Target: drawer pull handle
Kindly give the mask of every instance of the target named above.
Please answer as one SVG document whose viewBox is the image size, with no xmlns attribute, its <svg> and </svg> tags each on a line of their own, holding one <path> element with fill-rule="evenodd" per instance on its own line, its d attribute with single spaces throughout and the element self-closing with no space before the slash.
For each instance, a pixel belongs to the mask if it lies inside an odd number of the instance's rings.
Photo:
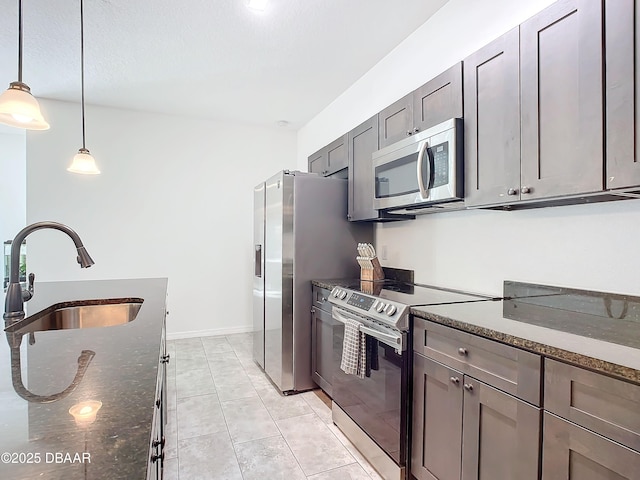
<svg viewBox="0 0 640 480">
<path fill-rule="evenodd" d="M 473 391 L 473 385 L 471 384 L 464 384 L 465 391 L 466 390 L 470 392 Z"/>
<path fill-rule="evenodd" d="M 164 451 L 159 455 L 155 454 L 151 456 L 151 460 L 153 464 L 159 460 L 162 462 L 164 461 Z"/>
<path fill-rule="evenodd" d="M 450 377 L 450 381 L 454 384 L 456 385 L 459 384 L 460 381 L 458 377 Z"/>
<path fill-rule="evenodd" d="M 462 347 L 458 348 L 458 354 L 462 356 L 467 356 L 468 354 L 468 350 L 465 348 Z"/>
</svg>

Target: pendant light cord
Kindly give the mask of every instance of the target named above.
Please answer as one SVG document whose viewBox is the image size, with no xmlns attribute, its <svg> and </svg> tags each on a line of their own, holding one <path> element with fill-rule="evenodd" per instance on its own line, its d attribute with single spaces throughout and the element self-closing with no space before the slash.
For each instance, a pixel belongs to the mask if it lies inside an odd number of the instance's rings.
<svg viewBox="0 0 640 480">
<path fill-rule="evenodd" d="M 82 117 L 82 148 L 86 150 L 85 137 L 85 108 L 84 85 L 84 28 L 83 5 L 83 0 L 80 0 L 80 9 L 81 31 L 80 30 L 81 38 L 81 95 Z"/>
<path fill-rule="evenodd" d="M 23 37 L 23 32 L 22 9 L 22 0 L 18 0 L 18 24 L 19 22 L 18 29 L 19 38 L 18 47 L 18 82 L 22 82 L 22 59 Z"/>
</svg>

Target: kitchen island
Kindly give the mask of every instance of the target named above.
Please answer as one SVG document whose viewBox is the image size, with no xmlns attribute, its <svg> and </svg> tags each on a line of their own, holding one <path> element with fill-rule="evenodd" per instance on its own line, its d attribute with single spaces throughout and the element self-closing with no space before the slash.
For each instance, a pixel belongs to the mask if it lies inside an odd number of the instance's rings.
<svg viewBox="0 0 640 480">
<path fill-rule="evenodd" d="M 151 444 L 162 424 L 162 405 L 156 406 L 163 383 L 162 362 L 165 355 L 165 326 L 167 279 L 136 279 L 75 282 L 36 283 L 33 299 L 25 304 L 26 315 L 31 316 L 55 304 L 88 300 L 121 299 L 143 301 L 134 320 L 118 325 L 100 327 L 37 331 L 32 335 L 23 335 L 11 352 L 10 343 L 16 343 L 16 337 L 5 331 L 5 339 L 0 341 L 0 478 L 23 479 L 146 479 L 148 472 L 156 472 L 156 465 L 149 467 L 152 455 L 160 452 Z M 75 419 L 69 412 L 75 405 L 85 415 L 90 401 L 99 406 L 94 419 Z M 25 389 L 14 388 L 22 382 Z"/>
</svg>

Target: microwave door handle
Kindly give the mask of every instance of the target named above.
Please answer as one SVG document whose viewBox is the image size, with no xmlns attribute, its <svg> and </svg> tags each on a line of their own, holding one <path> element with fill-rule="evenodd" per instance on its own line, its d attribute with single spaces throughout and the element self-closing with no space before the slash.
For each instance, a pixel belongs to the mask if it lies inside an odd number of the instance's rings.
<svg viewBox="0 0 640 480">
<path fill-rule="evenodd" d="M 427 173 L 426 177 L 427 181 L 427 185 L 425 186 L 424 178 L 422 174 L 423 164 L 427 151 L 428 145 L 428 141 L 425 140 L 422 144 L 419 151 L 418 155 L 417 164 L 417 174 L 418 184 L 421 196 L 424 200 L 425 199 L 429 198 L 428 185 L 431 175 L 431 167 L 430 162 L 427 156 Z"/>
</svg>

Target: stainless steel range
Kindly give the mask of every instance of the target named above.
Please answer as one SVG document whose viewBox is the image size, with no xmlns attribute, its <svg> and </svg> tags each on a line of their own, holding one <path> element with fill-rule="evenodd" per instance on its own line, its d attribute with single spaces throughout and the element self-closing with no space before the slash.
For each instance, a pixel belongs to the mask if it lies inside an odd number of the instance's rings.
<svg viewBox="0 0 640 480">
<path fill-rule="evenodd" d="M 408 468 L 410 424 L 409 367 L 411 359 L 411 347 L 410 310 L 412 306 L 431 305 L 485 301 L 490 298 L 421 285 L 388 280 L 373 283 L 363 291 L 337 286 L 332 291 L 328 300 L 333 304 L 332 316 L 337 322 L 333 329 L 333 345 L 335 370 L 333 376 L 333 400 L 332 411 L 333 421 L 385 479 L 404 480 L 409 476 Z M 344 336 L 344 324 L 349 319 L 358 321 L 360 332 L 365 334 L 367 342 L 366 371 L 364 378 L 343 372 L 339 367 L 342 355 Z"/>
</svg>

